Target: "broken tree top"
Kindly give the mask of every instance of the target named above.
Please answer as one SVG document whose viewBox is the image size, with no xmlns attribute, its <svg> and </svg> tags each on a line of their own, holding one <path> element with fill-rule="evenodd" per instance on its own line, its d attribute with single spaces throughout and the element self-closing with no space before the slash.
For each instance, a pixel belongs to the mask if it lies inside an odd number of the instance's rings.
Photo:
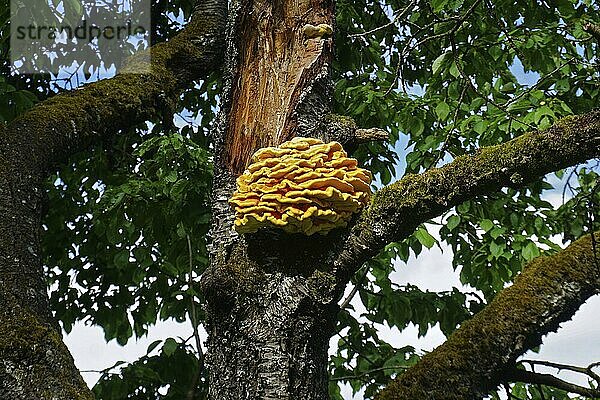
<svg viewBox="0 0 600 400">
<path fill-rule="evenodd" d="M 325 143 L 318 139 L 297 137 L 278 146 L 259 149 L 252 157 L 250 164 L 244 173 L 237 178 L 237 189 L 229 202 L 236 210 L 235 228 L 238 233 L 250 233 L 264 227 L 278 227 L 289 233 L 303 233 L 307 235 L 318 233 L 325 234 L 335 228 L 346 226 L 353 213 L 357 212 L 368 202 L 371 193 L 370 186 L 372 176 L 369 171 L 358 167 L 356 159 L 350 158 L 338 142 Z"/>
</svg>

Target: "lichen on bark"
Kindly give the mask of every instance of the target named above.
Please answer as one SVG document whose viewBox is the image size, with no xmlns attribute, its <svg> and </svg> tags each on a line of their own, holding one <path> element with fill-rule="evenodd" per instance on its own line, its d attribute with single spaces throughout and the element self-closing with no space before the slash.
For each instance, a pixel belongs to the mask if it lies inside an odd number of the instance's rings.
<svg viewBox="0 0 600 400">
<path fill-rule="evenodd" d="M 2 295 L 0 301 L 0 399 L 26 399 L 53 400 L 57 399 L 80 400 L 92 400 L 93 396 L 77 371 L 71 367 L 73 360 L 55 327 L 47 322 L 42 321 L 28 309 L 20 306 L 16 299 Z"/>
<path fill-rule="evenodd" d="M 421 224 L 468 199 L 476 196 L 495 192 L 504 187 L 517 187 L 522 186 L 548 173 L 581 163 L 600 155 L 600 111 L 596 110 L 583 115 L 564 118 L 547 130 L 530 132 L 505 143 L 480 149 L 475 154 L 462 156 L 442 167 L 433 169 L 418 175 L 410 174 L 376 193 L 370 207 L 364 211 L 361 217 L 350 233 L 336 261 L 335 268 L 341 276 L 349 276 L 361 266 L 366 260 L 375 255 L 388 243 L 406 238 Z"/>
<path fill-rule="evenodd" d="M 466 322 L 450 336 L 446 342 L 424 357 L 421 361 L 401 375 L 376 396 L 376 400 L 419 400 L 423 399 L 452 400 L 480 399 L 505 379 L 504 372 L 512 367 L 517 358 L 528 350 L 540 344 L 542 336 L 559 328 L 559 324 L 570 319 L 583 303 L 600 289 L 600 274 L 599 255 L 594 252 L 591 233 L 575 242 L 564 250 L 551 256 L 535 258 L 515 280 L 512 286 L 504 290 L 482 311 Z"/>
</svg>

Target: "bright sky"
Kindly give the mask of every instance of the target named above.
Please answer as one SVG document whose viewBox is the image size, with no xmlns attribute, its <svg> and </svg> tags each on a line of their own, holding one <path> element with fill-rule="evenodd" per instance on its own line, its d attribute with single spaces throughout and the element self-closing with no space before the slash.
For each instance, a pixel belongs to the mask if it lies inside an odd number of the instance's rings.
<svg viewBox="0 0 600 400">
<path fill-rule="evenodd" d="M 147 346 L 155 340 L 178 336 L 186 338 L 192 334 L 190 324 L 181 324 L 173 322 L 163 322 L 150 329 L 148 336 L 137 340 L 132 340 L 123 348 L 115 342 L 105 343 L 102 330 L 96 327 L 87 327 L 79 322 L 64 340 L 74 356 L 76 364 L 83 371 L 104 369 L 119 361 L 133 361 L 145 354 Z M 539 354 L 527 353 L 526 358 L 552 361 L 569 364 L 586 366 L 593 362 L 600 361 L 600 324 L 597 319 L 600 314 L 600 296 L 594 296 L 580 309 L 572 320 L 564 324 L 559 331 L 548 336 Z M 398 263 L 392 277 L 400 284 L 410 283 L 418 286 L 423 290 L 440 291 L 449 290 L 453 287 L 462 287 L 458 274 L 451 268 L 451 250 L 446 248 L 442 251 L 436 247 L 424 252 L 417 260 L 412 260 L 406 265 Z M 445 338 L 438 328 L 433 328 L 425 337 L 417 338 L 417 328 L 410 326 L 402 332 L 383 327 L 381 338 L 398 347 L 409 345 L 429 351 L 444 342 Z M 560 376 L 585 386 L 587 381 L 580 376 L 562 372 Z M 358 400 L 363 398 L 360 393 L 353 397 L 351 389 L 347 385 L 342 392 L 346 400 Z M 91 387 L 98 380 L 99 374 L 84 372 L 83 376 Z M 360 311 L 360 303 L 355 301 L 354 306 Z M 203 332 L 204 340 L 207 335 Z M 331 342 L 336 343 L 335 337 Z"/>
<path fill-rule="evenodd" d="M 178 337 L 188 338 L 192 332 L 190 323 L 182 324 L 174 322 L 162 322 L 150 329 L 147 336 L 137 340 L 133 339 L 123 348 L 114 341 L 106 344 L 101 328 L 85 326 L 81 322 L 75 325 L 72 331 L 64 340 L 74 356 L 76 365 L 80 368 L 87 383 L 92 387 L 99 377 L 99 373 L 86 371 L 98 371 L 114 365 L 118 361 L 134 361 L 146 353 L 147 346 L 155 340 L 171 337 Z M 600 360 L 600 323 L 597 318 L 600 313 L 600 296 L 594 296 L 580 309 L 572 320 L 564 324 L 558 333 L 551 334 L 546 338 L 539 354 L 528 353 L 525 357 L 583 366 Z M 418 259 L 411 258 L 407 264 L 397 263 L 393 278 L 399 284 L 411 283 L 423 290 L 438 291 L 450 290 L 454 287 L 464 288 L 459 279 L 459 275 L 451 266 L 452 254 L 449 248 L 442 246 L 442 250 L 436 247 L 429 250 L 425 249 Z M 418 349 L 430 351 L 442 343 L 445 339 L 439 328 L 432 328 L 425 337 L 417 338 L 417 327 L 410 326 L 402 332 L 382 326 L 381 337 L 397 347 L 411 345 Z M 522 83 L 533 84 L 538 78 L 537 74 L 525 73 L 518 59 L 513 67 L 513 71 Z M 585 386 L 587 382 L 584 377 L 562 372 L 560 376 Z M 364 398 L 360 392 L 354 397 L 349 386 L 345 386 L 342 392 L 346 400 L 356 400 Z M 547 198 L 551 203 L 558 205 L 560 195 L 556 192 L 548 194 Z M 401 152 L 405 152 L 406 138 L 395 147 Z M 360 313 L 360 303 L 357 296 L 353 304 Z M 332 349 L 337 339 L 331 339 Z M 397 171 L 401 177 L 402 168 Z M 207 335 L 202 332 L 203 341 Z M 429 231 L 436 236 L 434 229 Z M 540 368 L 538 372 L 546 372 Z"/>
</svg>

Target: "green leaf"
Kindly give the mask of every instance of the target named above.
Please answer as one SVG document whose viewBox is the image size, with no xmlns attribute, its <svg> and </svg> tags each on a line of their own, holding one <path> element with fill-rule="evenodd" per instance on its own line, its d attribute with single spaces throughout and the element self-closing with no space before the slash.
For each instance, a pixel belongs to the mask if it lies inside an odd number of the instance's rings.
<svg viewBox="0 0 600 400">
<path fill-rule="evenodd" d="M 434 237 L 429 234 L 425 227 L 421 226 L 420 226 L 415 233 L 415 236 L 420 243 L 427 248 L 431 248 L 435 245 L 436 241 Z"/>
<path fill-rule="evenodd" d="M 491 254 L 494 258 L 498 258 L 502 255 L 504 251 L 505 245 L 504 243 L 499 244 L 494 241 L 490 243 L 490 250 Z"/>
<path fill-rule="evenodd" d="M 446 226 L 450 231 L 454 230 L 460 223 L 460 217 L 456 215 L 453 215 L 449 217 L 447 221 Z"/>
<path fill-rule="evenodd" d="M 490 231 L 494 226 L 494 224 L 491 220 L 487 219 L 483 219 L 480 223 L 481 228 L 486 232 Z"/>
<path fill-rule="evenodd" d="M 184 225 L 181 222 L 177 224 L 177 230 L 176 230 L 178 237 L 183 238 L 187 237 L 187 233 Z"/>
<path fill-rule="evenodd" d="M 436 77 L 439 73 L 441 68 L 444 66 L 446 58 L 451 54 L 447 52 L 440 55 L 433 61 L 432 68 L 432 74 Z"/>
<path fill-rule="evenodd" d="M 147 353 L 151 353 L 162 341 L 163 340 L 156 340 L 149 345 L 147 349 Z"/>
<path fill-rule="evenodd" d="M 441 103 L 440 101 L 436 107 L 435 111 L 439 119 L 443 121 L 446 120 L 447 117 L 450 111 L 449 105 L 442 101 Z"/>
<path fill-rule="evenodd" d="M 479 134 L 483 134 L 486 131 L 488 123 L 486 121 L 482 120 L 476 122 L 473 127 L 474 131 Z"/>
<path fill-rule="evenodd" d="M 522 254 L 525 259 L 525 260 L 530 261 L 539 256 L 540 254 L 539 248 L 537 246 L 534 242 L 530 242 L 525 246 L 524 246 L 522 250 Z"/>
<path fill-rule="evenodd" d="M 178 347 L 178 343 L 172 338 L 167 338 L 164 343 L 162 350 L 165 355 L 169 356 L 173 355 Z"/>
<path fill-rule="evenodd" d="M 178 174 L 177 171 L 173 170 L 170 170 L 164 177 L 165 181 L 172 183 L 176 182 L 178 178 Z"/>
<path fill-rule="evenodd" d="M 493 227 L 489 232 L 491 237 L 494 239 L 496 239 L 505 233 L 506 229 L 505 228 L 497 227 Z"/>
<path fill-rule="evenodd" d="M 436 12 L 440 12 L 448 2 L 450 0 L 431 0 L 431 5 L 435 13 Z"/>
<path fill-rule="evenodd" d="M 116 253 L 114 257 L 114 261 L 115 265 L 119 268 L 126 268 L 129 264 L 129 258 L 130 254 L 128 250 L 123 249 Z"/>
</svg>

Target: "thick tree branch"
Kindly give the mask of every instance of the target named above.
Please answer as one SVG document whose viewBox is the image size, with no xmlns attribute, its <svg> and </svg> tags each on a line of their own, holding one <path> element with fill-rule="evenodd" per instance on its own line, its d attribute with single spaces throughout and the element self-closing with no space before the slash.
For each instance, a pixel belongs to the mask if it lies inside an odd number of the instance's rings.
<svg viewBox="0 0 600 400">
<path fill-rule="evenodd" d="M 367 129 L 357 129 L 355 133 L 357 143 L 365 143 L 369 142 L 374 141 L 388 140 L 390 134 L 386 131 L 378 128 L 369 128 Z"/>
<path fill-rule="evenodd" d="M 0 398 L 18 400 L 40 399 L 79 400 L 92 400 L 93 396 L 87 387 L 76 368 L 72 367 L 73 360 L 62 340 L 61 335 L 50 325 L 42 321 L 28 309 L 15 304 L 19 302 L 11 296 L 1 294 L 0 302 Z"/>
<path fill-rule="evenodd" d="M 342 285 L 367 260 L 379 252 L 386 244 L 406 238 L 422 223 L 439 215 L 466 200 L 476 196 L 495 192 L 506 186 L 521 186 L 551 172 L 600 156 L 600 111 L 593 111 L 587 114 L 563 119 L 547 130 L 527 133 L 504 144 L 484 148 L 474 155 L 458 157 L 452 162 L 438 169 L 433 169 L 419 175 L 408 175 L 399 181 L 384 188 L 376 194 L 370 207 L 365 210 L 350 233 L 334 263 L 334 267 Z"/>
<path fill-rule="evenodd" d="M 598 41 L 600 42 L 600 26 L 590 23 L 588 23 L 584 25 L 583 29 L 591 35 Z"/>
<path fill-rule="evenodd" d="M 172 40 L 151 47 L 151 72 L 146 74 L 136 74 L 136 64 L 147 60 L 148 54 L 138 55 L 130 59 L 123 73 L 113 78 L 94 83 L 77 90 L 58 95 L 39 104 L 30 111 L 10 124 L 0 139 L 0 154 L 8 154 L 15 161 L 27 160 L 29 165 L 39 171 L 43 171 L 64 160 L 70 155 L 85 148 L 92 142 L 98 142 L 107 136 L 136 125 L 168 109 L 177 99 L 182 88 L 218 69 L 222 61 L 227 4 L 224 0 L 200 0 L 190 23 Z"/>
<path fill-rule="evenodd" d="M 74 153 L 144 121 L 154 115 L 170 110 L 184 87 L 218 68 L 221 62 L 222 42 L 227 4 L 226 0 L 200 0 L 192 20 L 177 37 L 151 48 L 151 72 L 146 74 L 124 73 L 113 78 L 88 85 L 81 89 L 58 95 L 41 103 L 9 125 L 0 125 L 0 398 L 17 400 L 42 399 L 88 400 L 94 398 L 74 364 L 73 360 L 61 339 L 57 323 L 53 319 L 48 304 L 46 281 L 43 276 L 40 241 L 42 200 L 42 186 L 50 169 Z M 130 59 L 124 71 L 135 72 L 136 66 L 148 53 Z"/>
<path fill-rule="evenodd" d="M 580 306 L 600 289 L 600 268 L 595 259 L 590 235 L 588 235 L 551 257 L 539 257 L 529 264 L 511 287 L 504 290 L 482 311 L 466 322 L 443 344 L 427 355 L 413 367 L 401 375 L 377 396 L 376 400 L 407 399 L 462 399 L 480 399 L 506 379 L 507 372 L 512 369 L 516 358 L 528 350 L 540 344 L 542 336 L 558 329 L 559 324 L 570 319 Z"/>
</svg>

